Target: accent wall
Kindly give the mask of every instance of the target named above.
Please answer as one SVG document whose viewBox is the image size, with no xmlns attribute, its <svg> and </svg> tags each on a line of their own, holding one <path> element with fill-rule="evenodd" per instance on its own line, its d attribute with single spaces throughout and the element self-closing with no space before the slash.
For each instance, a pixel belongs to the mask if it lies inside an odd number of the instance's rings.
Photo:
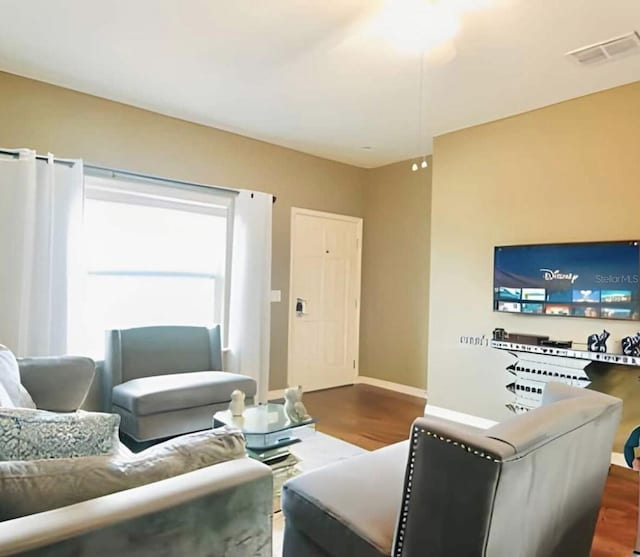
<svg viewBox="0 0 640 557">
<path fill-rule="evenodd" d="M 511 415 L 506 406 L 514 397 L 505 387 L 514 377 L 505 369 L 515 358 L 488 346 L 493 328 L 500 327 L 510 332 L 540 334 L 584 344 L 589 334 L 606 329 L 612 333 L 608 345 L 610 352 L 620 352 L 620 338 L 640 331 L 640 322 L 561 317 L 514 315 L 493 312 L 493 247 L 499 245 L 640 239 L 640 82 L 620 87 L 487 124 L 443 135 L 435 139 L 431 223 L 431 259 L 429 312 L 428 401 L 433 405 L 499 421 Z M 640 423 L 640 367 L 609 366 L 597 388 L 625 399 L 623 422 L 616 443 L 617 451 L 629 429 Z"/>
</svg>

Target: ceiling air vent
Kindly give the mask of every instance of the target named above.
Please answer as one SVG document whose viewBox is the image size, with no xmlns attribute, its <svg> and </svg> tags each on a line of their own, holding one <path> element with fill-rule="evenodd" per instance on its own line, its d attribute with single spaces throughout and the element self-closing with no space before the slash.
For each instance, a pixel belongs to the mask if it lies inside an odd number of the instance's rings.
<svg viewBox="0 0 640 557">
<path fill-rule="evenodd" d="M 566 55 L 582 65 L 593 65 L 602 63 L 633 54 L 640 53 L 640 36 L 636 31 L 632 33 L 604 41 L 596 44 L 570 51 Z"/>
</svg>

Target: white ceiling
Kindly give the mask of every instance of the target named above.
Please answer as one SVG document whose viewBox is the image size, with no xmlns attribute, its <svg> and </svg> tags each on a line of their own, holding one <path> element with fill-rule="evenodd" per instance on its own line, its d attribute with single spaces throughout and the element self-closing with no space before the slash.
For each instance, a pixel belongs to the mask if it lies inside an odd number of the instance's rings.
<svg viewBox="0 0 640 557">
<path fill-rule="evenodd" d="M 640 79 L 640 55 L 593 67 L 581 67 L 562 56 L 567 51 L 640 28 L 640 0 L 483 0 L 485 7 L 465 12 L 457 38 L 427 56 L 425 80 L 424 139 L 418 144 L 418 112 L 419 54 L 400 51 L 372 31 L 371 23 L 384 5 L 398 0 L 268 0 L 0 0 L 0 69 L 329 158 L 364 167 L 375 167 L 431 151 L 431 137 Z"/>
</svg>

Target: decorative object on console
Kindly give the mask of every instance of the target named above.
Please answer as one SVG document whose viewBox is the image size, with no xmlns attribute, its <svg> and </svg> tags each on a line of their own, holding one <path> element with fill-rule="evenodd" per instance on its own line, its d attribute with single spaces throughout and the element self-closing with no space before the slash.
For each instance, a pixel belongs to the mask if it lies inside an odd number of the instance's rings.
<svg viewBox="0 0 640 557">
<path fill-rule="evenodd" d="M 559 348 L 563 348 L 568 349 L 572 347 L 572 341 L 568 341 L 552 340 L 549 339 L 540 341 L 540 346 L 545 346 Z"/>
<path fill-rule="evenodd" d="M 231 401 L 229 405 L 229 409 L 233 417 L 240 417 L 243 415 L 245 408 L 245 393 L 242 391 L 237 389 L 231 392 Z"/>
<path fill-rule="evenodd" d="M 509 333 L 509 341 L 518 343 L 536 345 L 538 346 L 549 340 L 549 336 L 541 335 L 530 334 L 516 333 Z"/>
<path fill-rule="evenodd" d="M 609 331 L 603 330 L 601 334 L 595 333 L 588 336 L 587 342 L 588 350 L 591 352 L 607 352 L 606 342 L 610 335 Z"/>
<path fill-rule="evenodd" d="M 311 419 L 302 401 L 303 392 L 301 386 L 299 386 L 294 388 L 292 387 L 285 389 L 284 395 L 285 399 L 285 403 L 284 407 L 287 415 L 290 420 L 295 423 L 305 421 Z"/>
<path fill-rule="evenodd" d="M 508 340 L 509 338 L 509 334 L 502 328 L 495 328 L 493 331 L 492 336 L 493 340 L 500 341 Z"/>
<path fill-rule="evenodd" d="M 626 356 L 640 357 L 640 332 L 632 336 L 622 337 L 621 343 L 623 354 L 628 355 Z"/>
<path fill-rule="evenodd" d="M 506 341 L 514 343 L 528 344 L 538 346 L 543 344 L 550 339 L 548 336 L 522 333 L 510 333 L 500 328 L 498 328 L 493 330 L 493 340 Z"/>
</svg>

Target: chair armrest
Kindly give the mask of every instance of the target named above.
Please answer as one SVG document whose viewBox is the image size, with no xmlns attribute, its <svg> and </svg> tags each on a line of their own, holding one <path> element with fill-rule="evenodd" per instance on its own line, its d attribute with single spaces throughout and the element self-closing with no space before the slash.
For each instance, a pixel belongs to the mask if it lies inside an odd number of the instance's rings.
<svg viewBox="0 0 640 557">
<path fill-rule="evenodd" d="M 23 358 L 18 359 L 21 381 L 33 399 L 37 407 L 41 409 L 59 412 L 71 412 L 77 410 L 82 404 L 95 376 L 95 362 L 89 358 L 72 356 Z"/>
<path fill-rule="evenodd" d="M 140 555 L 144 547 L 146 554 L 190 555 L 189 548 L 182 546 L 194 532 L 207 536 L 207 541 L 213 543 L 216 528 L 220 527 L 220 537 L 228 535 L 234 519 L 238 519 L 238 536 L 253 534 L 268 535 L 264 553 L 250 553 L 257 555 L 271 555 L 270 545 L 272 502 L 272 472 L 267 466 L 247 457 L 221 463 L 171 478 L 65 507 L 0 523 L 0 556 L 26 553 L 43 557 L 84 554 L 79 548 L 91 548 L 91 555 L 98 557 L 117 554 L 124 556 Z M 216 523 L 223 520 L 228 522 L 224 525 Z M 212 546 L 205 547 L 208 554 Z"/>
<path fill-rule="evenodd" d="M 514 449 L 500 440 L 493 439 L 489 434 L 492 428 L 480 428 L 432 415 L 426 415 L 415 420 L 412 427 L 412 439 L 414 434 L 425 432 L 441 443 L 455 443 L 487 453 L 491 453 L 496 459 L 506 459 L 514 454 Z"/>
</svg>

